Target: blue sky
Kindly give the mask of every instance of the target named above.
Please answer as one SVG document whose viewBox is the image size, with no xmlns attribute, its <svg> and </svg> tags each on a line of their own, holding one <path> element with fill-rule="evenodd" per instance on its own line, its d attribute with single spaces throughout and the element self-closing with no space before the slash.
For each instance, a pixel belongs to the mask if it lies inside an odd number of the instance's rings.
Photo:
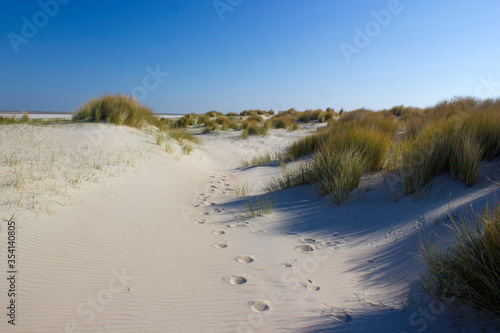
<svg viewBox="0 0 500 333">
<path fill-rule="evenodd" d="M 377 109 L 400 105 L 424 106 L 459 95 L 494 97 L 500 96 L 500 19 L 500 2 L 493 0 L 465 1 L 383 0 L 222 0 L 136 1 L 52 0 L 32 1 L 25 0 L 0 2 L 0 110 L 25 110 L 72 111 L 91 97 L 105 92 L 134 94 L 158 113 L 201 113 L 212 110 L 239 112 L 245 109 L 332 108 L 349 110 L 361 107 Z M 345 44 L 357 49 L 345 57 Z M 389 14 L 376 21 L 373 12 Z M 149 72 L 160 71 L 155 78 Z M 359 31 L 367 36 L 357 37 Z"/>
</svg>

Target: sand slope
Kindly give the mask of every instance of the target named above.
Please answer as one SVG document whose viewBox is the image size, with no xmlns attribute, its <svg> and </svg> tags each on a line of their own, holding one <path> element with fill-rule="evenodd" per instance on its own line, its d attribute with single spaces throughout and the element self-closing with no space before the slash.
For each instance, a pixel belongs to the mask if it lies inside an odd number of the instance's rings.
<svg viewBox="0 0 500 333">
<path fill-rule="evenodd" d="M 18 314 L 16 328 L 8 326 L 5 319 L 0 322 L 0 331 L 35 332 L 318 332 L 336 331 L 357 332 L 415 332 L 424 326 L 427 332 L 459 330 L 446 310 L 428 320 L 419 313 L 417 307 L 427 308 L 431 303 L 417 294 L 413 279 L 417 272 L 412 253 L 417 253 L 420 233 L 445 232 L 446 212 L 467 208 L 471 202 L 479 205 L 494 196 L 499 188 L 483 177 L 499 178 L 499 161 L 487 164 L 477 185 L 468 188 L 443 176 L 436 180 L 428 196 L 415 203 L 410 196 L 394 204 L 387 196 L 388 187 L 381 175 L 370 175 L 365 181 L 369 189 L 361 199 L 356 199 L 350 206 L 334 207 L 325 199 L 318 197 L 313 187 L 303 186 L 277 193 L 278 203 L 275 213 L 266 217 L 246 218 L 246 198 L 231 196 L 235 184 L 255 184 L 250 198 L 263 193 L 261 186 L 264 180 L 278 174 L 279 167 L 240 168 L 241 160 L 268 151 L 283 149 L 290 141 L 314 129 L 314 124 L 296 132 L 277 130 L 263 138 L 238 139 L 237 132 L 203 136 L 203 144 L 193 156 L 171 156 L 155 145 L 154 138 L 134 130 L 104 125 L 66 126 L 36 129 L 35 137 L 50 136 L 59 145 L 76 148 L 81 141 L 100 131 L 103 135 L 88 158 L 100 155 L 104 165 L 122 166 L 118 173 L 111 167 L 89 173 L 100 175 L 98 180 L 70 190 L 71 200 L 57 206 L 51 214 L 13 205 L 2 205 L 1 219 L 7 219 L 15 212 L 18 223 Z M 2 222 L 0 256 L 6 258 L 6 229 Z M 6 303 L 7 282 L 2 279 L 0 286 L 1 303 Z M 12 151 L 17 143 L 2 140 L 2 151 Z M 477 331 L 478 327 L 466 321 L 462 325 L 462 331 Z"/>
</svg>

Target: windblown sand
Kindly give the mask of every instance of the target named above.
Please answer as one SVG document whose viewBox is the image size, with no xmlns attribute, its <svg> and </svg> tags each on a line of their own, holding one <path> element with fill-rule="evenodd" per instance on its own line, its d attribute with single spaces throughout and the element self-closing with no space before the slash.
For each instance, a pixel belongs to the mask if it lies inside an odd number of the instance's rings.
<svg viewBox="0 0 500 333">
<path fill-rule="evenodd" d="M 236 132 L 200 135 L 202 142 L 191 155 L 184 155 L 175 142 L 169 142 L 175 148 L 168 153 L 156 144 L 154 136 L 134 129 L 102 124 L 67 125 L 37 127 L 21 125 L 0 126 L 0 213 L 2 220 L 0 236 L 0 257 L 3 261 L 0 285 L 2 316 L 0 332 L 354 332 L 415 332 L 425 325 L 428 332 L 459 331 L 449 306 L 427 320 L 417 310 L 432 306 L 431 301 L 419 293 L 415 283 L 418 267 L 414 261 L 422 234 L 445 233 L 448 213 L 466 209 L 471 203 L 478 207 L 494 197 L 499 187 L 487 179 L 500 179 L 499 160 L 485 164 L 478 183 L 470 189 L 444 175 L 435 180 L 429 194 L 418 202 L 407 196 L 394 204 L 389 197 L 389 187 L 381 173 L 364 176 L 366 192 L 348 205 L 337 207 L 317 195 L 313 186 L 302 186 L 277 193 L 277 207 L 271 215 L 254 218 L 247 217 L 246 201 L 264 193 L 262 184 L 283 170 L 277 166 L 242 168 L 241 162 L 261 153 L 281 151 L 294 140 L 314 130 L 319 125 L 309 124 L 298 131 L 272 130 L 268 136 L 241 140 Z M 14 214 L 17 225 L 17 315 L 15 327 L 6 324 L 7 281 L 3 278 L 7 263 L 6 222 Z M 247 198 L 234 196 L 234 187 L 246 183 L 255 185 Z M 475 331 L 477 327 L 465 321 L 461 330 Z"/>
</svg>

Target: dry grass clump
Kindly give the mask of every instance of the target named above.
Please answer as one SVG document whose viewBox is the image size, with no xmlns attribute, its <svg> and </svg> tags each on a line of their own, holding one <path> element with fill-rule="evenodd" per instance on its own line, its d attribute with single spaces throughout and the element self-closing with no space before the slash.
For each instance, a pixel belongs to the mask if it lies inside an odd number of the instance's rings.
<svg viewBox="0 0 500 333">
<path fill-rule="evenodd" d="M 369 171 L 376 171 L 381 170 L 384 165 L 388 149 L 393 137 L 379 130 L 360 127 L 356 125 L 342 127 L 340 123 L 328 132 L 328 138 L 320 148 L 320 151 L 331 151 L 335 152 L 342 151 L 354 150 L 360 153 L 363 157 L 366 163 L 366 169 Z"/>
<path fill-rule="evenodd" d="M 354 115 L 346 115 L 344 120 L 332 123 L 326 128 L 293 143 L 286 151 L 281 158 L 284 162 L 293 161 L 301 157 L 312 155 L 310 162 L 302 164 L 297 170 L 285 172 L 279 177 L 273 179 L 266 184 L 266 190 L 271 191 L 280 190 L 292 186 L 304 184 L 315 184 L 320 195 L 328 196 L 334 204 L 338 205 L 348 200 L 352 190 L 358 187 L 362 174 L 366 171 L 380 170 L 384 165 L 388 149 L 397 127 L 393 124 L 393 117 L 369 112 L 358 112 Z"/>
<path fill-rule="evenodd" d="M 492 100 L 480 101 L 467 98 L 460 98 L 449 102 L 439 103 L 436 107 L 423 110 L 420 115 L 412 115 L 410 133 L 403 133 L 403 139 L 399 143 L 399 153 L 401 157 L 399 172 L 403 181 L 399 188 L 403 194 L 417 194 L 435 177 L 447 171 L 453 178 L 457 177 L 469 187 L 476 182 L 482 160 L 498 157 L 500 152 L 500 102 Z M 403 131 L 408 123 L 406 120 L 403 124 Z"/>
<path fill-rule="evenodd" d="M 483 104 L 483 109 L 473 112 L 465 117 L 463 124 L 464 128 L 470 131 L 472 136 L 476 138 L 484 149 L 484 159 L 491 160 L 500 155 L 500 100 L 496 100 L 495 102 L 491 101 L 485 101 Z"/>
<path fill-rule="evenodd" d="M 231 195 L 234 195 L 238 197 L 245 197 L 247 196 L 252 192 L 254 188 L 254 184 L 249 184 L 248 181 L 243 184 L 239 185 L 240 184 L 236 184 L 234 185 L 232 190 L 231 191 Z"/>
<path fill-rule="evenodd" d="M 242 167 L 257 166 L 261 166 L 280 165 L 285 164 L 285 160 L 283 160 L 287 157 L 283 154 L 281 153 L 266 153 L 261 155 L 255 156 L 248 160 L 243 161 L 241 164 Z"/>
<path fill-rule="evenodd" d="M 0 116 L 0 124 L 12 124 L 19 123 L 19 120 L 16 119 L 15 115 L 13 115 L 9 117 L 5 116 Z"/>
<path fill-rule="evenodd" d="M 267 135 L 269 128 L 266 124 L 263 123 L 263 118 L 260 116 L 256 115 L 254 116 L 250 116 L 241 123 L 242 132 L 241 136 L 243 139 L 247 139 L 250 135 L 259 135 L 263 136 Z"/>
<path fill-rule="evenodd" d="M 281 111 L 275 116 L 284 116 L 288 115 L 292 117 L 293 119 L 297 119 L 299 116 L 300 114 L 301 113 L 293 108 L 292 108 L 286 111 Z"/>
<path fill-rule="evenodd" d="M 207 115 L 212 118 L 214 118 L 218 117 L 223 116 L 223 113 L 222 113 L 218 111 L 212 110 L 214 111 L 210 111 L 204 114 Z"/>
<path fill-rule="evenodd" d="M 159 122 L 158 118 L 149 107 L 142 105 L 132 96 L 119 93 L 114 95 L 108 94 L 104 94 L 97 98 L 95 97 L 88 101 L 75 112 L 73 116 L 73 121 L 91 120 L 89 121 L 112 123 L 118 125 L 124 125 L 139 128 L 146 124 L 155 125 Z"/>
<path fill-rule="evenodd" d="M 361 113 L 357 112 L 353 114 L 348 113 L 339 118 L 339 121 L 329 123 L 328 127 L 314 134 L 301 139 L 292 144 L 287 150 L 290 162 L 298 158 L 309 155 L 324 149 L 335 151 L 357 149 L 369 159 L 368 170 L 380 170 L 384 162 L 386 152 L 397 128 L 393 118 L 380 114 L 368 111 Z"/>
<path fill-rule="evenodd" d="M 458 98 L 448 102 L 443 102 L 422 110 L 411 108 L 398 107 L 380 112 L 360 109 L 340 115 L 336 121 L 330 121 L 327 127 L 311 135 L 294 142 L 281 156 L 281 163 L 287 163 L 310 155 L 312 163 L 308 164 L 307 170 L 302 170 L 298 173 L 288 172 L 268 186 L 269 189 L 280 189 L 304 183 L 317 184 L 320 193 L 339 199 L 338 203 L 347 198 L 344 192 L 349 192 L 359 184 L 359 176 L 365 171 L 396 170 L 399 177 L 395 191 L 404 195 L 413 194 L 415 199 L 420 198 L 427 190 L 432 179 L 446 172 L 470 187 L 476 182 L 483 159 L 492 159 L 500 156 L 500 100 L 490 100 L 480 101 L 470 98 Z M 343 165 L 337 156 L 342 156 L 353 170 L 344 169 L 343 173 L 327 172 L 323 170 L 342 170 Z M 293 109 L 277 115 L 281 117 L 300 117 L 301 113 Z M 316 111 L 302 114 L 302 117 L 315 117 Z M 315 178 L 314 167 L 321 164 L 318 172 Z M 352 181 L 343 180 L 344 176 Z"/>
<path fill-rule="evenodd" d="M 292 116 L 288 114 L 279 114 L 281 115 L 274 116 L 269 119 L 266 120 L 266 123 L 269 128 L 284 129 L 296 130 L 298 127 L 298 123 L 294 120 Z"/>
<path fill-rule="evenodd" d="M 333 118 L 335 116 L 334 111 L 334 110 L 329 108 L 326 112 L 321 110 L 322 109 L 314 110 L 307 110 L 303 112 L 299 113 L 297 120 L 301 122 L 307 123 L 313 121 L 317 121 L 321 123 L 326 122 Z"/>
<path fill-rule="evenodd" d="M 219 125 L 220 125 L 221 130 L 234 129 L 239 129 L 239 124 L 233 120 L 227 117 L 223 116 L 220 116 L 216 118 L 215 122 Z"/>
<path fill-rule="evenodd" d="M 244 123 L 254 122 L 261 123 L 264 121 L 263 117 L 259 115 L 250 115 L 252 116 L 248 116 L 245 120 Z"/>
<path fill-rule="evenodd" d="M 197 120 L 198 126 L 201 127 L 203 126 L 204 128 L 203 133 L 207 133 L 218 130 L 218 126 L 216 122 L 209 116 L 211 115 L 204 114 L 206 115 L 199 116 Z"/>
<path fill-rule="evenodd" d="M 479 171 L 482 159 L 484 155 L 485 149 L 479 140 L 469 132 L 466 131 L 452 137 L 452 147 L 450 153 L 450 173 L 454 179 L 456 174 L 457 174 L 460 181 L 465 183 L 468 186 L 472 186 L 476 181 Z"/>
<path fill-rule="evenodd" d="M 173 126 L 176 128 L 186 128 L 189 126 L 193 126 L 196 122 L 196 114 L 187 114 L 185 115 L 176 121 L 174 122 Z"/>
<path fill-rule="evenodd" d="M 24 124 L 28 124 L 34 126 L 45 126 L 54 124 L 69 123 L 73 120 L 65 118 L 39 118 L 31 119 L 28 113 L 24 111 L 20 117 L 18 115 L 4 116 L 0 116 L 0 125 Z"/>
<path fill-rule="evenodd" d="M 261 110 L 255 109 L 257 110 L 245 110 L 240 113 L 240 116 L 251 116 L 262 115 L 260 116 L 267 115 L 273 115 L 274 113 L 274 111 L 273 110 L 267 111 Z"/>
<path fill-rule="evenodd" d="M 314 153 L 319 150 L 320 146 L 326 142 L 330 134 L 327 130 L 321 130 L 316 133 L 305 137 L 294 142 L 285 152 L 288 157 L 286 160 L 289 161 L 294 161 L 301 157 L 310 155 Z"/>
<path fill-rule="evenodd" d="M 338 205 L 348 200 L 350 192 L 359 186 L 360 180 L 362 175 L 366 169 L 366 160 L 360 152 L 354 149 L 349 150 L 340 150 L 336 151 L 328 150 L 323 150 L 317 153 L 314 157 L 312 166 L 310 170 L 310 181 L 317 184 L 317 188 L 320 195 L 325 195 L 329 197 L 333 203 Z"/>
<path fill-rule="evenodd" d="M 362 109 L 346 113 L 339 117 L 338 122 L 332 122 L 328 125 L 333 128 L 337 127 L 351 126 L 368 130 L 375 130 L 388 135 L 394 136 L 399 127 L 399 124 L 393 115 L 382 112 L 374 112 Z"/>
<path fill-rule="evenodd" d="M 17 124 L 26 123 L 30 122 L 30 118 L 27 112 L 22 112 L 22 116 L 19 118 L 15 116 L 17 115 L 5 116 L 0 116 L 0 125 L 7 124 Z"/>
<path fill-rule="evenodd" d="M 162 131 L 164 132 L 171 138 L 175 140 L 179 143 L 181 144 L 186 141 L 197 144 L 200 142 L 199 139 L 190 132 L 187 130 L 182 128 L 176 129 L 178 128 L 172 128 Z"/>
<path fill-rule="evenodd" d="M 286 189 L 292 187 L 302 185 L 307 185 L 312 184 L 311 177 L 311 163 L 304 163 L 299 165 L 291 170 L 284 165 L 284 171 L 278 176 L 272 178 L 264 183 L 264 190 L 268 193 L 270 193 Z"/>
<path fill-rule="evenodd" d="M 259 135 L 263 136 L 267 135 L 268 129 L 267 127 L 258 125 L 254 122 L 253 122 L 246 126 L 246 128 L 242 130 L 247 133 L 249 135 Z"/>
<path fill-rule="evenodd" d="M 452 237 L 447 237 L 444 241 L 445 247 L 427 244 L 422 246 L 421 253 L 422 263 L 426 270 L 423 276 L 423 289 L 438 301 L 454 298 L 457 303 L 470 305 L 477 310 L 485 310 L 497 321 L 500 315 L 500 206 L 498 203 L 492 210 L 487 205 L 483 212 L 461 216 L 459 224 L 454 218 L 450 227 Z"/>
<path fill-rule="evenodd" d="M 266 194 L 268 195 L 258 196 L 252 199 L 246 200 L 247 210 L 247 215 L 250 217 L 254 217 L 268 215 L 273 213 L 275 209 L 277 203 L 277 199 L 275 195 L 271 194 Z"/>
</svg>

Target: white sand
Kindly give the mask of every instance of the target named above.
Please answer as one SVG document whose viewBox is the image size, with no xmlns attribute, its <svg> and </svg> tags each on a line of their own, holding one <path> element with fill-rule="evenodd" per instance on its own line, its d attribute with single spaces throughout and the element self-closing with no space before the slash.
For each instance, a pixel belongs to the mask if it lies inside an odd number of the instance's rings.
<svg viewBox="0 0 500 333">
<path fill-rule="evenodd" d="M 232 132 L 201 136 L 203 143 L 191 156 L 181 155 L 179 146 L 171 156 L 156 145 L 154 137 L 129 128 L 89 124 L 39 127 L 12 125 L 0 127 L 1 159 L 17 155 L 18 163 L 1 161 L 0 218 L 8 220 L 15 212 L 17 224 L 17 315 L 15 327 L 7 324 L 6 311 L 8 285 L 5 278 L 7 229 L 4 221 L 0 233 L 0 258 L 4 258 L 0 275 L 1 332 L 390 332 L 415 332 L 425 326 L 426 332 L 457 332 L 449 304 L 438 314 L 423 315 L 419 309 L 437 308 L 425 297 L 421 297 L 414 282 L 418 272 L 411 253 L 417 253 L 420 233 L 444 232 L 447 211 L 467 208 L 470 203 L 480 206 L 487 198 L 491 201 L 498 188 L 483 176 L 499 179 L 499 160 L 486 164 L 479 182 L 471 189 L 443 175 L 436 180 L 428 196 L 416 202 L 408 196 L 394 204 L 388 197 L 388 187 L 380 174 L 365 178 L 371 190 L 348 206 L 334 207 L 326 199 L 318 197 L 312 186 L 302 186 L 277 193 L 278 203 L 275 213 L 264 217 L 246 218 L 246 198 L 230 196 L 235 184 L 255 184 L 250 197 L 264 193 L 261 187 L 265 179 L 279 174 L 279 167 L 240 168 L 241 161 L 262 153 L 283 149 L 293 140 L 315 129 L 313 124 L 300 131 L 273 130 L 269 136 L 241 140 Z M 477 331 L 479 327 L 465 320 L 461 331 Z M 20 198 L 20 193 L 32 193 L 36 200 Z M 3 181 L 8 178 L 19 183 L 17 187 Z"/>
</svg>

